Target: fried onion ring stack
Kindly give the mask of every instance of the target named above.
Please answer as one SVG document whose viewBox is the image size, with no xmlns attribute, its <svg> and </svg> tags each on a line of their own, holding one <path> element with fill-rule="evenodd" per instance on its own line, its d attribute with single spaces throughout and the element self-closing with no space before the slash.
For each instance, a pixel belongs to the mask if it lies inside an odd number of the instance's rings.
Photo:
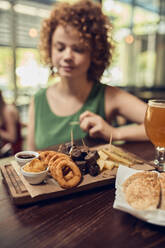
<svg viewBox="0 0 165 248">
<path fill-rule="evenodd" d="M 55 155 L 53 155 L 49 161 L 49 169 L 51 173 L 52 168 L 58 164 L 61 160 L 66 160 L 64 159 L 71 160 L 70 157 L 65 154 L 57 152 Z"/>
<path fill-rule="evenodd" d="M 45 167 L 45 168 L 49 168 L 51 175 L 58 183 L 61 187 L 67 189 L 72 188 L 78 185 L 80 181 L 82 176 L 79 168 L 78 167 L 72 160 L 69 156 L 63 153 L 52 151 L 42 151 L 44 152 L 40 152 L 40 154 L 39 158 L 43 163 Z"/>
<path fill-rule="evenodd" d="M 77 186 L 81 179 L 81 173 L 78 167 L 74 162 L 67 160 L 62 160 L 54 167 L 53 168 L 51 172 L 53 178 L 54 177 L 61 187 L 67 189 L 72 188 L 76 186 Z M 65 176 L 64 177 L 63 170 L 68 166 L 71 171 L 73 176 L 67 177 L 67 176 L 70 172 Z"/>
<path fill-rule="evenodd" d="M 62 153 L 58 153 L 52 157 L 49 162 L 49 166 L 50 172 L 53 178 L 58 182 L 61 187 L 67 189 L 77 186 L 81 179 L 81 173 L 77 165 L 73 162 L 69 156 Z"/>
<path fill-rule="evenodd" d="M 38 152 L 40 153 L 39 158 L 44 164 L 46 170 L 47 166 L 48 167 L 50 159 L 55 155 L 58 153 L 54 151 L 41 151 L 43 152 Z"/>
<path fill-rule="evenodd" d="M 65 154 L 61 153 L 58 153 L 56 154 L 50 159 L 49 164 L 49 169 L 52 175 L 53 173 L 54 175 L 54 177 L 56 180 L 55 175 L 53 172 L 55 168 L 58 164 L 59 163 L 64 160 L 71 161 L 71 158 Z M 65 180 L 68 180 L 72 178 L 73 176 L 73 174 L 69 167 L 64 167 L 63 169 L 63 173 Z"/>
</svg>

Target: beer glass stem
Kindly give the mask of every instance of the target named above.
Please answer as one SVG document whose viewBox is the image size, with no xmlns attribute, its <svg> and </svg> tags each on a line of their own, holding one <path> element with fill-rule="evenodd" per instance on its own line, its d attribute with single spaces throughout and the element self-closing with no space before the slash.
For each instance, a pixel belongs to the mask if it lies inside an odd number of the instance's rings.
<svg viewBox="0 0 165 248">
<path fill-rule="evenodd" d="M 163 147 L 158 147 L 160 146 L 156 147 L 156 151 L 154 163 L 158 166 L 158 169 L 161 173 L 161 171 L 165 171 L 165 148 Z"/>
</svg>

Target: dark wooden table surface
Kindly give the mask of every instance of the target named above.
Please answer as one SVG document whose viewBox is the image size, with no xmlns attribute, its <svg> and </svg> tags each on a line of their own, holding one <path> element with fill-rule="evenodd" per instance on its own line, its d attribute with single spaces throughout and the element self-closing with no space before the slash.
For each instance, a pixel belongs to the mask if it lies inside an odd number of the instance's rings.
<svg viewBox="0 0 165 248">
<path fill-rule="evenodd" d="M 14 205 L 9 197 L 5 186 L 1 179 L 0 192 L 0 248 L 50 248 L 48 247 L 56 248 L 102 248 L 136 248 L 165 247 L 165 227 L 158 226 L 146 223 L 126 213 L 113 209 L 113 205 L 115 194 L 115 190 L 114 185 L 110 185 L 92 190 L 68 196 L 61 198 L 44 201 L 31 205 L 18 207 Z M 128 143 L 121 146 L 147 160 L 152 160 L 154 156 L 154 150 L 152 145 L 148 142 L 141 142 L 137 143 Z"/>
</svg>

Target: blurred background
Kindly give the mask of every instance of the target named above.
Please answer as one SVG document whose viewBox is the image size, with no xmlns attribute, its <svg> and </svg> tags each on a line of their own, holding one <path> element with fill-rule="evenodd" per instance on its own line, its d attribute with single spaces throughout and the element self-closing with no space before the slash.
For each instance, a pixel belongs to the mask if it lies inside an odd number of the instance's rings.
<svg viewBox="0 0 165 248">
<path fill-rule="evenodd" d="M 116 48 L 112 65 L 105 72 L 102 78 L 102 83 L 118 86 L 127 90 L 136 95 L 145 101 L 151 98 L 165 98 L 165 70 L 164 66 L 165 62 L 165 0 L 97 0 L 102 4 L 102 8 L 105 14 L 110 18 L 113 25 L 113 37 L 116 44 Z M 61 0 L 0 0 L 0 88 L 3 92 L 3 96 L 8 103 L 15 103 L 20 112 L 22 122 L 26 127 L 27 119 L 27 112 L 29 103 L 32 96 L 39 88 L 44 87 L 51 83 L 51 79 L 49 76 L 49 70 L 40 63 L 40 58 L 38 50 L 38 45 L 41 22 L 44 18 L 48 16 L 53 4 Z M 69 3 L 74 0 L 68 0 Z"/>
</svg>

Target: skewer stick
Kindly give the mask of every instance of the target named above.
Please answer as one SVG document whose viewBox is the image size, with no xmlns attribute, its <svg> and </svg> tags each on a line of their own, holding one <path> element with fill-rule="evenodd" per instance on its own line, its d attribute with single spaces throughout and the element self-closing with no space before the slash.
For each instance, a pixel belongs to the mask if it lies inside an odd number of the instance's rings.
<svg viewBox="0 0 165 248">
<path fill-rule="evenodd" d="M 69 153 L 70 158 L 71 156 L 71 155 L 73 147 L 73 142 L 74 144 L 73 137 L 73 129 L 71 129 L 71 147 Z"/>
<path fill-rule="evenodd" d="M 62 144 L 60 144 L 58 148 L 58 152 L 60 152 L 62 148 Z"/>
<path fill-rule="evenodd" d="M 112 131 L 110 134 L 110 141 L 109 139 L 110 148 L 111 150 L 112 140 Z"/>
<path fill-rule="evenodd" d="M 69 125 L 79 125 L 79 121 L 73 121 L 69 123 L 71 124 Z"/>
<path fill-rule="evenodd" d="M 72 147 L 74 142 L 73 139 L 73 129 L 71 129 L 71 145 Z"/>
<path fill-rule="evenodd" d="M 74 121 L 70 122 L 71 127 L 72 125 L 71 132 L 71 148 L 69 153 L 71 154 L 71 153 L 73 146 L 74 142 L 73 137 L 73 126 L 78 125 L 79 125 L 79 121 Z"/>
<path fill-rule="evenodd" d="M 87 150 L 87 154 L 89 154 L 89 150 L 87 145 L 85 143 L 83 137 L 82 140 L 83 145 Z"/>
<path fill-rule="evenodd" d="M 83 138 L 82 137 L 82 142 L 84 147 L 87 147 L 85 143 Z"/>
<path fill-rule="evenodd" d="M 112 142 L 112 133 L 110 133 L 110 138 L 109 143 L 111 146 Z"/>
</svg>

